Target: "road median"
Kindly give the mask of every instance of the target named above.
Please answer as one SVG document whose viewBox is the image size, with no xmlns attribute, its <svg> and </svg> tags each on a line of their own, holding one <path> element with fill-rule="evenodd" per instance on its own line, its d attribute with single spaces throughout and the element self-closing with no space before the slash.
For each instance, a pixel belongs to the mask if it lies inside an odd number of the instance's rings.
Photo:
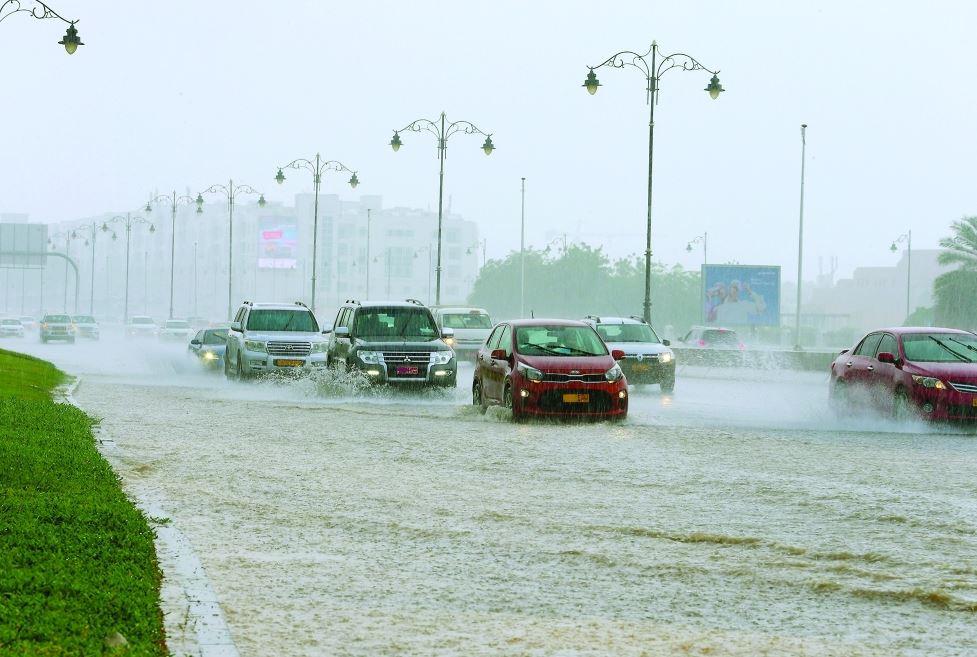
<svg viewBox="0 0 977 657">
<path fill-rule="evenodd" d="M 50 363 L 0 349 L 0 655 L 123 654 L 166 655 L 162 615 L 159 604 L 161 578 L 154 546 L 154 535 L 145 518 L 126 497 L 114 472 L 96 449 L 92 428 L 95 421 L 76 407 L 53 401 L 52 394 L 66 377 Z"/>
</svg>

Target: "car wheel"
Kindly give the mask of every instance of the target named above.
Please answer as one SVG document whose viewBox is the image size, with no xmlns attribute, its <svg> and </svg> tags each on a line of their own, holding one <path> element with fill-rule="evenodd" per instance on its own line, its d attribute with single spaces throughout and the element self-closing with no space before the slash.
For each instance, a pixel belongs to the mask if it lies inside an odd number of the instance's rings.
<svg viewBox="0 0 977 657">
<path fill-rule="evenodd" d="M 480 412 L 484 414 L 487 409 L 487 405 L 485 402 L 481 384 L 479 380 L 476 378 L 473 383 L 472 394 L 472 404 L 478 408 Z"/>
<path fill-rule="evenodd" d="M 239 353 L 238 357 L 236 369 L 236 379 L 239 381 L 244 381 L 246 377 L 245 374 L 242 360 Z"/>
<path fill-rule="evenodd" d="M 674 392 L 675 385 L 675 381 L 674 376 L 670 378 L 662 381 L 660 385 L 661 392 L 666 393 L 670 393 Z"/>
<path fill-rule="evenodd" d="M 230 366 L 230 360 L 226 352 L 225 355 L 223 366 L 225 378 L 228 380 L 233 380 L 233 375 Z"/>
<path fill-rule="evenodd" d="M 893 401 L 893 418 L 898 422 L 907 422 L 914 418 L 913 410 L 908 396 L 905 390 L 900 388 L 896 392 Z"/>
<path fill-rule="evenodd" d="M 516 409 L 514 405 L 511 385 L 507 384 L 504 390 L 503 399 L 503 406 L 511 412 L 511 416 L 513 420 L 517 420 L 521 419 L 521 414 Z"/>
<path fill-rule="evenodd" d="M 839 379 L 831 386 L 829 394 L 829 405 L 831 409 L 836 415 L 840 415 L 848 413 L 851 405 L 850 400 L 849 391 L 846 384 Z"/>
</svg>

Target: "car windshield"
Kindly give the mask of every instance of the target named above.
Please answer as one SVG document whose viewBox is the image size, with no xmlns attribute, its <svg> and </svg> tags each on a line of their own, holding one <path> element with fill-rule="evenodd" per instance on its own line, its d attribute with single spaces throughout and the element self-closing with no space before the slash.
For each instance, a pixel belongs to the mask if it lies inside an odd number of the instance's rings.
<svg viewBox="0 0 977 657">
<path fill-rule="evenodd" d="M 93 324 L 96 322 L 92 316 L 79 315 L 74 317 L 74 322 L 81 324 Z"/>
<path fill-rule="evenodd" d="M 450 313 L 442 315 L 442 324 L 444 328 L 461 329 L 492 329 L 492 323 L 488 314 L 476 311 L 465 313 Z"/>
<path fill-rule="evenodd" d="M 213 330 L 208 330 L 204 332 L 202 343 L 205 345 L 221 345 L 226 343 L 227 329 L 217 329 Z"/>
<path fill-rule="evenodd" d="M 20 320 L 14 319 L 2 319 L 4 320 L 0 320 L 0 324 L 7 325 L 13 325 L 17 326 L 21 325 L 21 324 Z"/>
<path fill-rule="evenodd" d="M 164 328 L 173 329 L 184 329 L 189 328 L 189 323 L 184 320 L 167 320 Z"/>
<path fill-rule="evenodd" d="M 518 353 L 531 356 L 602 356 L 608 354 L 607 348 L 596 332 L 588 326 L 543 325 L 539 326 L 517 327 L 516 332 L 516 349 Z"/>
<path fill-rule="evenodd" d="M 284 331 L 307 332 L 318 332 L 318 326 L 314 317 L 310 311 L 302 309 L 252 309 L 248 317 L 246 329 L 253 331 Z"/>
<path fill-rule="evenodd" d="M 149 325 L 154 324 L 152 318 L 148 317 L 134 317 L 130 320 L 132 324 L 142 324 Z"/>
<path fill-rule="evenodd" d="M 921 333 L 903 335 L 902 339 L 906 360 L 918 362 L 977 362 L 977 336 L 968 334 L 942 333 Z"/>
<path fill-rule="evenodd" d="M 649 325 L 645 324 L 598 324 L 596 327 L 597 332 L 606 342 L 615 343 L 660 343 L 661 341 L 659 337 Z"/>
<path fill-rule="evenodd" d="M 43 321 L 46 323 L 70 323 L 70 317 L 67 315 L 46 315 Z"/>
<path fill-rule="evenodd" d="M 738 345 L 738 336 L 734 331 L 728 330 L 708 330 L 703 332 L 703 339 L 707 344 L 730 345 Z"/>
<path fill-rule="evenodd" d="M 429 340 L 435 340 L 439 334 L 437 327 L 429 311 L 423 308 L 405 307 L 386 307 L 362 309 L 357 313 L 353 333 L 356 337 L 367 338 L 405 338 Z"/>
</svg>

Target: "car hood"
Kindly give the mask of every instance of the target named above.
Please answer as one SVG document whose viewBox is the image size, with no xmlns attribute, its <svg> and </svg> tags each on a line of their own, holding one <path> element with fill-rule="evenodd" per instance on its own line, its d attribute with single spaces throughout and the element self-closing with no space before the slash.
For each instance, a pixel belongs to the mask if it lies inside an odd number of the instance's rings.
<svg viewBox="0 0 977 657">
<path fill-rule="evenodd" d="M 485 342 L 492 330 L 491 328 L 487 329 L 454 329 L 454 337 L 457 342 L 472 343 L 476 342 L 480 344 Z"/>
<path fill-rule="evenodd" d="M 262 332 L 249 332 L 245 337 L 246 340 L 266 341 L 289 341 L 320 342 L 325 341 L 326 337 L 318 332 L 275 331 L 264 331 Z"/>
<path fill-rule="evenodd" d="M 614 342 L 612 343 L 607 343 L 608 348 L 612 350 L 619 350 L 623 351 L 628 355 L 654 355 L 671 352 L 670 348 L 660 343 L 646 343 L 624 342 Z"/>
<path fill-rule="evenodd" d="M 381 340 L 376 341 L 365 339 L 357 338 L 353 340 L 353 346 L 358 349 L 373 351 L 403 351 L 408 350 L 422 352 L 429 352 L 450 350 L 449 346 L 439 339 L 433 340 Z"/>
<path fill-rule="evenodd" d="M 934 377 L 949 381 L 969 383 L 977 383 L 977 363 L 965 363 L 961 362 L 945 363 L 920 363 L 907 361 L 904 368 L 907 373 Z"/>
<path fill-rule="evenodd" d="M 201 353 L 206 352 L 211 352 L 217 354 L 223 355 L 226 350 L 226 345 L 203 345 L 199 348 Z"/>
<path fill-rule="evenodd" d="M 576 372 L 582 374 L 602 374 L 614 366 L 615 360 L 609 355 L 584 357 L 533 356 L 519 355 L 517 360 L 546 373 L 567 373 Z"/>
</svg>

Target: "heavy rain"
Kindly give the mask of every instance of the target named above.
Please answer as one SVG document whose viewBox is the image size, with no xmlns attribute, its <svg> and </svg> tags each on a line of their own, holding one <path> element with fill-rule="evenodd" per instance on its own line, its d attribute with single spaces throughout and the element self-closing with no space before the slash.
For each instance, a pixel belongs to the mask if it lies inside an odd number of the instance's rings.
<svg viewBox="0 0 977 657">
<path fill-rule="evenodd" d="M 31 65 L 10 73 L 4 86 L 23 128 L 6 130 L 0 189 L 0 654 L 303 655 L 707 655 L 977 655 L 977 213 L 972 190 L 975 92 L 965 85 L 973 9 L 966 5 L 717 3 L 588 5 L 330 3 L 176 3 L 166 8 L 0 0 L 0 48 Z M 893 90 L 909 88 L 917 100 L 893 117 Z M 892 54 L 908 38 L 914 52 Z"/>
</svg>

